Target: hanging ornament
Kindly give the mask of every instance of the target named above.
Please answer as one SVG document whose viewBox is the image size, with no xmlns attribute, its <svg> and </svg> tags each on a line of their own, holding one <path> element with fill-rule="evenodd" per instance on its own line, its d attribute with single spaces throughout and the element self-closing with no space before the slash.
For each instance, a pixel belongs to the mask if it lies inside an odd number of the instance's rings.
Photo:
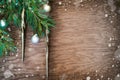
<svg viewBox="0 0 120 80">
<path fill-rule="evenodd" d="M 33 35 L 31 39 L 32 43 L 38 43 L 39 42 L 39 38 L 37 34 Z"/>
<path fill-rule="evenodd" d="M 0 19 L 0 29 L 5 29 L 7 26 L 6 20 L 2 19 L 1 21 Z"/>
<path fill-rule="evenodd" d="M 48 4 L 45 4 L 43 7 L 43 8 L 45 11 L 46 12 L 50 12 L 51 8 Z"/>
</svg>

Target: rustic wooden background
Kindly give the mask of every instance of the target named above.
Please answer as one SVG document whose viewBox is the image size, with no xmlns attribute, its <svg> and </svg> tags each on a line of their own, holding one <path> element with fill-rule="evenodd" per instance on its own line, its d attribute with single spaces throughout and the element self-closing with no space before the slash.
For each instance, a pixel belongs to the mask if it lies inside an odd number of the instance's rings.
<svg viewBox="0 0 120 80">
<path fill-rule="evenodd" d="M 119 32 L 118 34 L 119 29 L 117 26 L 117 17 L 115 13 L 110 11 L 110 6 L 108 6 L 106 0 L 87 0 L 87 2 L 83 3 L 82 4 L 77 6 L 73 5 L 73 4 L 76 0 L 62 0 L 63 4 L 67 1 L 66 6 L 59 5 L 59 0 L 55 0 L 52 2 L 53 10 L 51 14 L 54 19 L 55 19 L 56 23 L 56 27 L 51 31 L 50 38 L 50 43 L 49 47 L 50 51 L 49 56 L 49 79 L 52 80 L 86 80 L 90 77 L 92 78 L 88 80 L 98 80 L 96 79 L 103 80 L 108 80 L 108 78 L 112 79 L 114 80 L 114 79 L 118 72 L 120 72 L 117 67 L 113 66 L 118 64 L 116 62 L 114 59 L 114 53 L 117 48 L 119 44 Z M 107 19 L 105 14 L 108 14 Z M 71 1 L 71 3 L 67 2 Z"/>
<path fill-rule="evenodd" d="M 66 4 L 58 5 L 59 1 L 57 0 L 52 0 L 51 3 L 52 7 L 52 11 L 51 14 L 54 19 L 56 22 L 56 27 L 51 30 L 51 33 L 49 37 L 50 38 L 49 51 L 49 80 L 84 80 L 88 79 L 95 80 L 99 79 L 100 80 L 110 80 L 110 79 L 114 80 L 116 75 L 120 73 L 120 69 L 119 61 L 115 60 L 114 57 L 114 53 L 117 48 L 119 45 L 120 38 L 119 33 L 120 30 L 118 22 L 119 21 L 118 17 L 119 17 L 115 12 L 111 12 L 110 10 L 110 6 L 107 5 L 107 0 L 84 0 L 87 1 L 79 5 L 79 4 L 78 0 L 61 0 L 61 1 Z M 40 43 L 36 44 L 32 44 L 31 42 L 31 38 L 33 34 L 31 30 L 27 28 L 26 45 L 26 56 L 25 61 L 26 62 L 22 63 L 21 58 L 21 38 L 19 30 L 16 29 L 11 27 L 12 31 L 12 35 L 15 40 L 16 45 L 17 43 L 18 50 L 17 54 L 13 55 L 9 57 L 0 58 L 0 80 L 45 80 L 45 57 L 46 45 L 45 40 L 44 38 L 40 40 Z M 5 77 L 5 72 L 9 72 L 11 76 L 12 77 L 6 78 Z M 106 12 L 108 14 L 107 19 L 105 16 Z"/>
</svg>

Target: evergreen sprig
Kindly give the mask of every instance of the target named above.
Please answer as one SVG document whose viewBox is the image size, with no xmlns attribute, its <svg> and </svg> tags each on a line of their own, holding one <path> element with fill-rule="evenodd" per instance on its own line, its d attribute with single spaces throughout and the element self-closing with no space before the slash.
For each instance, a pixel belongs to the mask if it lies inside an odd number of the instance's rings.
<svg viewBox="0 0 120 80">
<path fill-rule="evenodd" d="M 10 37 L 9 33 L 5 32 L 5 31 L 0 29 L 0 56 L 7 55 L 9 55 L 9 52 L 15 52 L 16 51 L 16 47 L 15 47 L 13 39 Z"/>
<path fill-rule="evenodd" d="M 2 14 L 0 14 L 4 16 L 2 17 L 5 18 L 7 20 L 8 24 L 12 24 L 16 26 L 17 27 L 21 27 L 21 17 L 22 9 L 25 8 L 25 21 L 26 25 L 32 28 L 35 34 L 36 32 L 39 36 L 40 37 L 44 35 L 45 33 L 45 31 L 46 29 L 51 30 L 49 29 L 55 25 L 53 20 L 47 15 L 43 8 L 43 5 L 47 3 L 47 0 L 1 0 L 0 5 L 0 9 Z"/>
</svg>

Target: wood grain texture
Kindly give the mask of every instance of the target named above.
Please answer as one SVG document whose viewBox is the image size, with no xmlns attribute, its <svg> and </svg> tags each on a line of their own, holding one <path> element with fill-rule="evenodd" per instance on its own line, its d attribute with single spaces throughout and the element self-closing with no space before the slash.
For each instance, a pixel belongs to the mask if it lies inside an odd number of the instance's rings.
<svg viewBox="0 0 120 80">
<path fill-rule="evenodd" d="M 54 0 L 52 6 L 53 4 L 52 18 L 53 16 L 56 22 L 56 26 L 51 32 L 50 39 L 50 43 L 49 47 L 50 51 L 49 60 L 49 79 L 51 80 L 86 80 L 86 76 L 91 76 L 91 79 L 94 80 L 100 78 L 100 80 L 107 80 L 108 77 L 114 79 L 114 76 L 119 72 L 117 68 L 112 68 L 113 64 L 117 65 L 116 61 L 113 60 L 114 56 L 114 52 L 119 44 L 119 36 L 118 29 L 116 26 L 117 16 L 114 15 L 114 13 L 109 13 L 109 8 L 107 8 L 106 4 L 107 3 L 102 0 L 91 0 L 92 2 L 83 4 L 86 6 L 82 7 L 77 7 L 77 8 L 71 4 L 71 6 L 66 7 L 67 11 L 65 11 L 65 7 L 59 6 L 57 5 L 58 1 L 59 0 Z M 105 18 L 105 14 L 107 10 L 109 15 L 113 15 L 116 17 L 112 18 Z M 110 40 L 111 36 L 115 38 L 115 40 L 111 41 Z M 112 19 L 113 23 L 109 23 Z M 102 74 L 104 77 L 101 79 Z M 72 75 L 76 75 L 76 78 Z M 112 46 L 109 45 L 112 43 Z M 76 0 L 71 0 L 74 1 Z M 97 7 L 96 5 L 97 2 Z"/>
</svg>

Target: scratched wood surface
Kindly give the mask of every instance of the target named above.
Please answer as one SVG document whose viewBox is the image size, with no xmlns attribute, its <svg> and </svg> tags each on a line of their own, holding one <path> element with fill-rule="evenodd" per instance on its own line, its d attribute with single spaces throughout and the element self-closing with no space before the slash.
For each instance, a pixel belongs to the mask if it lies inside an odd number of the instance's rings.
<svg viewBox="0 0 120 80">
<path fill-rule="evenodd" d="M 51 31 L 50 38 L 50 42 L 49 46 L 50 51 L 49 56 L 49 80 L 95 80 L 99 79 L 100 80 L 108 80 L 108 78 L 112 79 L 114 80 L 114 79 L 116 75 L 120 71 L 117 67 L 112 67 L 112 64 L 117 65 L 116 61 L 112 59 L 114 59 L 114 53 L 116 49 L 119 44 L 119 32 L 118 34 L 119 29 L 117 26 L 117 17 L 114 13 L 110 13 L 108 5 L 107 6 L 105 0 L 92 0 L 89 2 L 84 4 L 84 6 L 80 7 L 76 7 L 71 4 L 71 5 L 67 7 L 63 7 L 58 5 L 58 0 L 54 0 L 52 3 L 53 10 L 51 14 L 54 18 L 56 22 L 56 27 Z M 109 13 L 107 14 L 115 17 L 113 18 L 105 18 L 105 13 Z M 91 79 L 90 79 L 86 76 L 91 76 Z M 112 41 L 111 38 L 115 38 Z M 72 1 L 76 1 L 74 0 L 69 0 Z M 67 10 L 64 9 L 66 8 Z"/>
</svg>

